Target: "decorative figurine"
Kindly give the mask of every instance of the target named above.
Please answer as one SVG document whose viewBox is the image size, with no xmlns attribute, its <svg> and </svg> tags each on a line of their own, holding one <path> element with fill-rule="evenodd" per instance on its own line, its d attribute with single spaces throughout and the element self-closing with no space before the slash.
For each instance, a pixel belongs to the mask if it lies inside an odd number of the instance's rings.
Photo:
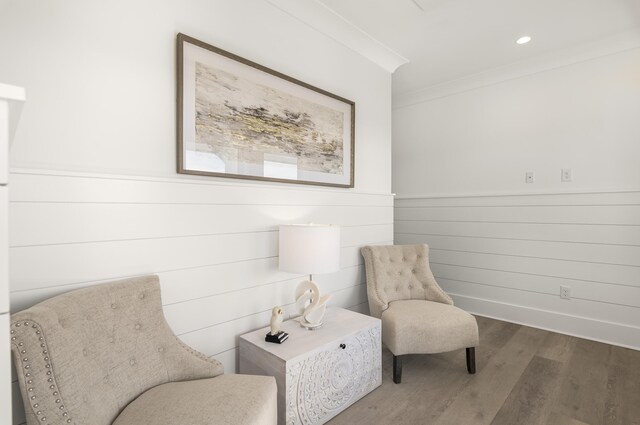
<svg viewBox="0 0 640 425">
<path fill-rule="evenodd" d="M 265 341 L 280 344 L 284 342 L 288 338 L 288 334 L 280 329 L 283 319 L 283 308 L 277 306 L 272 309 L 272 315 L 270 325 L 270 332 L 266 333 Z"/>
<path fill-rule="evenodd" d="M 270 324 L 271 330 L 271 335 L 275 335 L 279 333 L 280 331 L 280 327 L 283 320 L 283 310 L 281 307 L 277 306 L 272 309 L 272 315 Z"/>
<path fill-rule="evenodd" d="M 296 304 L 302 316 L 300 323 L 302 327 L 311 330 L 316 329 L 322 326 L 322 320 L 325 313 L 327 303 L 331 296 L 330 294 L 321 297 L 318 286 L 312 281 L 302 281 L 295 290 Z"/>
</svg>

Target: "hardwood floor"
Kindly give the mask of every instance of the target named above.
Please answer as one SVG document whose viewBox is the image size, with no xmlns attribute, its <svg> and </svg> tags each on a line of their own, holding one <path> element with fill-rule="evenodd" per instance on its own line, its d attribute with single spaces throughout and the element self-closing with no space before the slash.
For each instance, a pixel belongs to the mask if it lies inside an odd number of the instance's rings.
<svg viewBox="0 0 640 425">
<path fill-rule="evenodd" d="M 404 358 L 402 383 L 397 385 L 392 382 L 392 355 L 386 349 L 383 353 L 383 384 L 328 423 L 332 425 L 386 424 L 415 425 L 427 424 L 434 425 L 640 425 L 640 352 L 615 346 L 477 316 L 480 333 L 480 346 L 476 351 L 477 375 L 467 375 L 465 363 L 465 350 L 433 355 L 412 355 Z"/>
</svg>

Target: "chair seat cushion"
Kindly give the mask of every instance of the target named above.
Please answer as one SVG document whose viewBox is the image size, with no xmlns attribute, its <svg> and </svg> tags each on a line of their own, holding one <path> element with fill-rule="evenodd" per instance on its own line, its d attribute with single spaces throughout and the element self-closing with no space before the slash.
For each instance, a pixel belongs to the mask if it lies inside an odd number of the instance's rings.
<svg viewBox="0 0 640 425">
<path fill-rule="evenodd" d="M 219 425 L 277 424 L 277 389 L 274 377 L 230 374 L 207 379 L 162 384 L 148 390 L 142 394 L 127 406 L 114 421 L 113 425 Z"/>
<path fill-rule="evenodd" d="M 477 324 L 475 319 L 471 314 L 451 305 L 423 300 L 402 300 L 391 302 L 388 308 L 382 314 L 382 340 L 394 355 L 436 353 L 477 346 L 479 341 Z"/>
</svg>

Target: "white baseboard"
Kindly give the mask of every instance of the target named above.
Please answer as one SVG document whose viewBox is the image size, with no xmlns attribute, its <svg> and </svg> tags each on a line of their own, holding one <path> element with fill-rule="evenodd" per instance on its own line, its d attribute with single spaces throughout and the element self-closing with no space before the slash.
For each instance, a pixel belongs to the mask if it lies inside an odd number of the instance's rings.
<svg viewBox="0 0 640 425">
<path fill-rule="evenodd" d="M 588 318 L 568 315 L 552 311 L 537 309 L 519 305 L 503 303 L 484 299 L 454 294 L 450 294 L 457 306 L 471 313 L 486 317 L 510 322 L 550 331 L 624 347 L 640 351 L 640 328 L 618 323 L 596 320 Z"/>
</svg>

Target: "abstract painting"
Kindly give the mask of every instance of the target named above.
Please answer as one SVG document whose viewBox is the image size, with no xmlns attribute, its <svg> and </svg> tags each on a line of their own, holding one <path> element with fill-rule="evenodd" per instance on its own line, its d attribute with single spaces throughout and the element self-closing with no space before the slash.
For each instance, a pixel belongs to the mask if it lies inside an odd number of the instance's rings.
<svg viewBox="0 0 640 425">
<path fill-rule="evenodd" d="M 354 133 L 355 103 L 250 61 L 179 33 L 178 40 L 178 173 L 344 187 L 354 187 Z"/>
</svg>

